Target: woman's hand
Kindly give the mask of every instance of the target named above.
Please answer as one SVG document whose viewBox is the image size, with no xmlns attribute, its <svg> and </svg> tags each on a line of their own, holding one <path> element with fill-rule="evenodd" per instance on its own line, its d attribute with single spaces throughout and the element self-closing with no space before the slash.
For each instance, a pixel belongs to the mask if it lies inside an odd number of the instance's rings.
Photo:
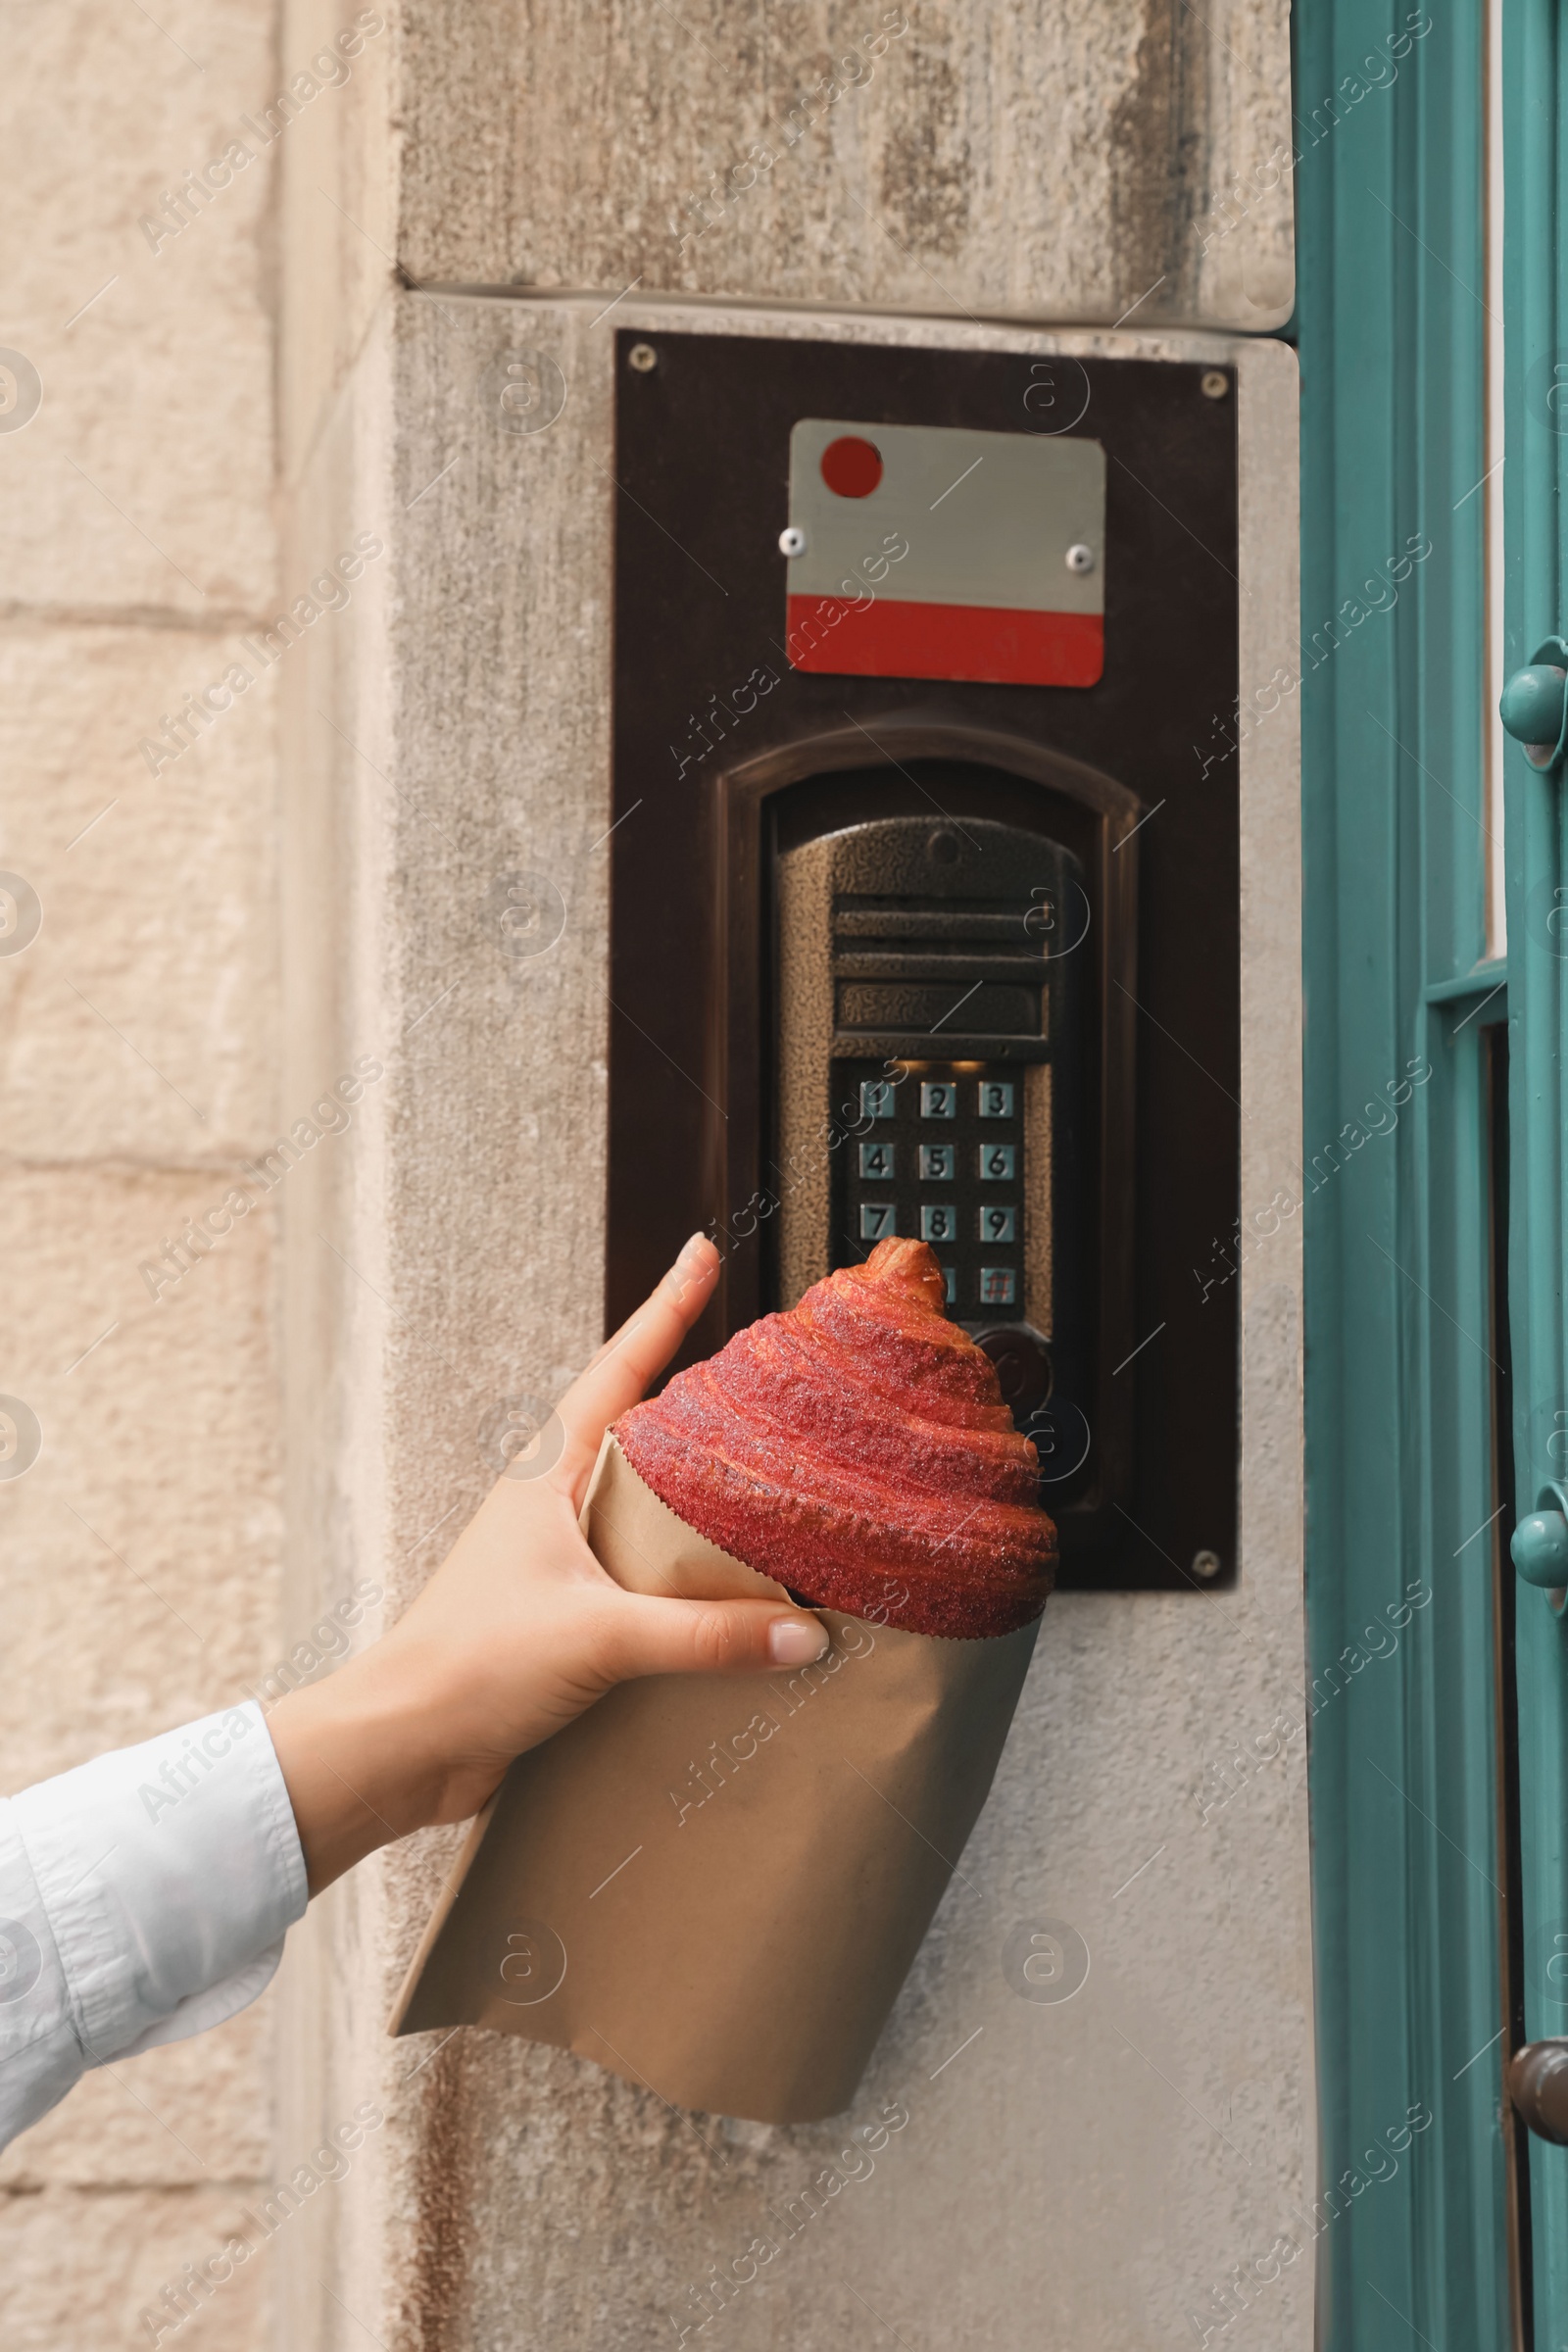
<svg viewBox="0 0 1568 2352">
<path fill-rule="evenodd" d="M 601 1568 L 579 1533 L 577 1519 L 605 1429 L 641 1396 L 708 1302 L 719 1265 L 713 1244 L 695 1235 L 659 1288 L 566 1392 L 540 1450 L 564 1436 L 559 1459 L 537 1476 L 504 1474 L 430 1581 L 390 1633 L 322 1682 L 290 1693 L 270 1712 L 269 1725 L 292 1802 L 313 1894 L 372 1849 L 422 1825 L 467 1819 L 486 1802 L 513 1757 L 551 1736 L 619 1681 L 643 1675 L 793 1668 L 824 1654 L 828 1636 L 814 1616 L 772 1600 L 697 1601 L 627 1593 Z"/>
</svg>

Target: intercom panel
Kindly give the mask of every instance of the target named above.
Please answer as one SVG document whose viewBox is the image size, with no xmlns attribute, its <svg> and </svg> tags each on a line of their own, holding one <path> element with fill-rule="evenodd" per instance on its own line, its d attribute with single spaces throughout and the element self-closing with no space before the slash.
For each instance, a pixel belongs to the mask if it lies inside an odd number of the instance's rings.
<svg viewBox="0 0 1568 2352">
<path fill-rule="evenodd" d="M 951 1310 L 993 1355 L 1005 1396 L 1042 1455 L 1042 1497 L 1062 1531 L 1063 1585 L 1193 1589 L 1235 1573 L 1238 1395 L 1236 1289 L 1214 1275 L 1239 1208 L 1238 773 L 1224 750 L 1236 699 L 1236 382 L 1223 368 L 640 330 L 616 344 L 615 801 L 612 812 L 608 1320 L 626 1315 L 694 1227 L 711 1231 L 724 1258 L 720 1289 L 682 1361 L 899 1232 L 927 1238 L 945 1273 Z"/>
<path fill-rule="evenodd" d="M 772 1119 L 781 1182 L 767 1245 L 774 1295 L 792 1301 L 827 1267 L 858 1263 L 881 1238 L 912 1235 L 930 1244 L 944 1272 L 949 1312 L 992 1351 L 1006 1399 L 1021 1422 L 1056 1397 L 1085 1399 L 1089 1359 L 1082 1294 L 1085 1156 L 1080 983 L 1091 910 L 1079 858 L 1051 834 L 975 813 L 971 778 L 961 819 L 893 812 L 818 831 L 788 794 L 771 810 L 777 1020 Z M 1066 1429 L 1047 1433 L 1056 1467 L 1072 1476 Z"/>
</svg>

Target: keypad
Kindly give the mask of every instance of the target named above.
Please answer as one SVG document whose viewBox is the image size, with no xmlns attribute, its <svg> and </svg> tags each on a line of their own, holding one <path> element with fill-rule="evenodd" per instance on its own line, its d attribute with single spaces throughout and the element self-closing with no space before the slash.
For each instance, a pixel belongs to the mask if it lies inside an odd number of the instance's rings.
<svg viewBox="0 0 1568 2352">
<path fill-rule="evenodd" d="M 951 1313 L 971 1325 L 1014 1319 L 1023 1313 L 1023 1074 L 997 1075 L 994 1065 L 916 1063 L 911 1067 L 841 1060 L 833 1064 L 832 1102 L 839 1143 L 833 1147 L 833 1264 L 862 1263 L 878 1241 L 893 1236 L 918 1236 L 938 1250 Z"/>
</svg>

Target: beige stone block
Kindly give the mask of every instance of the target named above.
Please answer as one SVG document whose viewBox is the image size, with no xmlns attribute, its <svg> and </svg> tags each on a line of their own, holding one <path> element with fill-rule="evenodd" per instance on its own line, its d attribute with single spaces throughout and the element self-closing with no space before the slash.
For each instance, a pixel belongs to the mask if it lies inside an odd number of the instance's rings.
<svg viewBox="0 0 1568 2352">
<path fill-rule="evenodd" d="M 482 11 L 433 4 L 409 15 L 400 97 L 405 128 L 400 257 L 416 281 L 441 286 L 683 293 L 945 315 L 1116 321 L 1135 307 L 1140 321 L 1276 326 L 1291 310 L 1290 169 L 1257 186 L 1273 150 L 1291 154 L 1288 27 L 1284 11 L 1242 0 L 1196 12 L 1174 0 L 1113 0 L 1086 12 L 1040 0 L 1005 8 L 958 8 L 934 0 L 808 0 L 746 17 L 718 0 L 651 15 L 631 0 L 586 10 Z M 1223 242 L 1214 235 L 1213 197 L 1240 179 L 1254 195 L 1245 220 Z"/>
<path fill-rule="evenodd" d="M 219 2257 L 227 2239 L 246 2227 L 246 2193 L 233 2185 L 196 2190 L 150 2189 L 98 2193 L 66 2188 L 0 2196 L 0 2273 L 5 2278 L 6 2340 L 13 2352 L 141 2352 L 158 2339 L 143 2315 L 159 2303 L 167 2286 L 180 2284 L 185 2265 Z M 262 2352 L 267 2341 L 272 2269 L 281 2249 L 274 2241 L 234 2271 L 177 2332 L 166 2332 L 161 2340 L 205 2352 Z"/>
<path fill-rule="evenodd" d="M 212 10 L 181 0 L 151 15 L 74 0 L 28 26 L 28 71 L 9 77 L 3 134 L 8 161 L 7 344 L 23 351 L 43 379 L 42 409 L 24 429 L 0 436 L 9 528 L 8 597 L 24 604 L 96 610 L 170 609 L 216 622 L 259 612 L 270 598 L 275 564 L 270 503 L 273 457 L 269 148 L 240 122 L 272 95 L 275 69 L 268 0 L 231 0 Z M 140 224 L 166 194 L 215 163 L 229 182 L 186 203 L 190 221 L 176 235 L 151 238 Z M 256 154 L 240 171 L 220 162 L 229 143 L 247 140 Z"/>
<path fill-rule="evenodd" d="M 266 2175 L 270 2162 L 268 2074 L 275 1994 L 271 1987 L 252 2006 L 207 2034 L 87 2072 L 63 2101 L 0 2153 L 0 2190 L 33 2191 L 74 2187 L 109 2189 L 180 2185 L 203 2189 Z"/>
<path fill-rule="evenodd" d="M 56 1162 L 99 1155 L 170 1165 L 231 1162 L 271 1142 L 276 1132 L 275 675 L 234 639 L 193 630 L 51 627 L 16 622 L 0 627 L 0 746 L 9 784 L 0 863 L 29 882 L 42 907 L 41 930 L 21 953 L 0 956 L 0 1129 L 10 1157 Z M 205 729 L 186 725 L 187 750 L 163 722 L 208 689 L 221 709 Z M 236 663 L 255 679 L 243 692 L 221 682 Z"/>
<path fill-rule="evenodd" d="M 281 322 L 278 357 L 278 405 L 282 475 L 296 483 L 326 423 L 328 413 L 365 342 L 375 308 L 396 280 L 398 164 L 401 144 L 392 136 L 398 35 L 391 8 L 354 9 L 337 0 L 285 0 L 281 12 L 281 55 L 291 61 L 312 58 L 356 36 L 364 38 L 347 82 L 302 114 L 281 143 L 281 232 L 289 262 L 280 287 Z"/>
<path fill-rule="evenodd" d="M 264 1201 L 154 1301 L 136 1269 L 163 1238 L 224 1198 L 225 1176 L 12 1170 L 0 1183 L 0 1261 L 6 1269 L 7 1313 L 0 1389 L 29 1405 L 41 1428 L 41 1451 L 25 1474 L 0 1483 L 0 1544 L 8 1563 L 7 1655 L 27 1708 L 8 1710 L 0 1740 L 0 1788 L 21 1786 L 224 1704 L 275 1658 L 279 1518 L 272 1255 L 275 1210 Z"/>
</svg>

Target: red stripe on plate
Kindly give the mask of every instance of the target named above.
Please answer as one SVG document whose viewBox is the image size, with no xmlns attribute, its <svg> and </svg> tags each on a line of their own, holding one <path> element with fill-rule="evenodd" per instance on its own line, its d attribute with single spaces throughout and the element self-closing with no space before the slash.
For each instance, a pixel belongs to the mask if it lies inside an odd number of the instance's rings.
<svg viewBox="0 0 1568 2352">
<path fill-rule="evenodd" d="M 1100 614 L 972 607 L 877 599 L 862 608 L 850 599 L 792 595 L 787 598 L 788 652 L 791 666 L 799 671 L 984 682 L 1089 687 L 1101 680 L 1103 663 L 1103 619 Z"/>
</svg>

